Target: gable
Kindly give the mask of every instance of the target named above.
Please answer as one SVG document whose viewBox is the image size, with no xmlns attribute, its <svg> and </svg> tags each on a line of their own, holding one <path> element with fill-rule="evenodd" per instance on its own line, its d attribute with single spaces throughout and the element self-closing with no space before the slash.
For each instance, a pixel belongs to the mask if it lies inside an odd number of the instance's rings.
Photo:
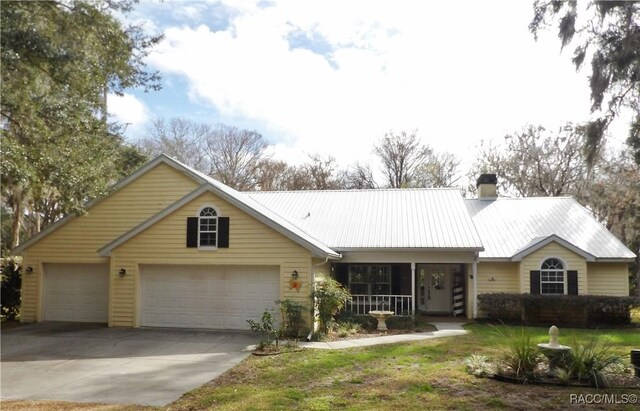
<svg viewBox="0 0 640 411">
<path fill-rule="evenodd" d="M 177 264 L 184 260 L 191 264 L 205 263 L 228 264 L 263 264 L 282 260 L 282 256 L 303 255 L 310 258 L 310 252 L 287 237 L 210 191 L 206 191 L 170 213 L 114 247 L 111 251 L 119 259 L 126 260 L 130 258 L 142 262 L 159 261 L 157 259 L 172 260 Z M 229 248 L 219 248 L 215 250 L 206 250 L 186 247 L 186 230 L 187 218 L 197 216 L 204 205 L 213 205 L 222 217 L 230 218 L 229 239 Z"/>
<path fill-rule="evenodd" d="M 551 235 L 549 236 L 534 239 L 517 252 L 511 259 L 513 261 L 520 261 L 527 256 L 551 244 L 556 244 L 569 251 L 580 256 L 587 261 L 596 261 L 594 256 L 556 235 Z"/>
<path fill-rule="evenodd" d="M 29 255 L 36 255 L 40 258 L 61 258 L 73 254 L 73 259 L 94 260 L 99 258 L 97 251 L 102 246 L 179 199 L 198 186 L 198 182 L 164 162 L 159 162 L 150 169 L 133 179 L 110 195 L 89 206 L 85 215 L 67 217 L 53 231 L 46 233 L 33 244 L 26 244 L 25 248 Z"/>
</svg>

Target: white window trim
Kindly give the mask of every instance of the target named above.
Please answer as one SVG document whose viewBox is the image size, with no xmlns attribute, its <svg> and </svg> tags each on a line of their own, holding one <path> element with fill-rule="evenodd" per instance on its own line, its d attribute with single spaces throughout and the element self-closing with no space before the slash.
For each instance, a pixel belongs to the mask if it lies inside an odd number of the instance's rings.
<svg viewBox="0 0 640 411">
<path fill-rule="evenodd" d="M 567 264 L 564 259 L 556 256 L 549 256 L 542 259 L 539 265 L 540 269 L 540 295 L 568 295 L 568 268 Z M 555 259 L 561 262 L 563 266 L 563 294 L 558 294 L 542 293 L 542 275 L 543 271 L 559 271 L 557 270 L 550 270 L 542 269 L 542 265 L 549 259 Z M 549 283 L 551 282 L 546 282 Z"/>
<path fill-rule="evenodd" d="M 219 221 L 220 213 L 218 208 L 212 204 L 205 204 L 199 208 L 196 215 L 198 219 L 197 238 L 197 245 L 199 250 L 218 250 L 219 232 Z M 215 211 L 216 215 L 216 246 L 200 246 L 200 224 L 201 212 L 206 208 L 211 208 Z"/>
</svg>

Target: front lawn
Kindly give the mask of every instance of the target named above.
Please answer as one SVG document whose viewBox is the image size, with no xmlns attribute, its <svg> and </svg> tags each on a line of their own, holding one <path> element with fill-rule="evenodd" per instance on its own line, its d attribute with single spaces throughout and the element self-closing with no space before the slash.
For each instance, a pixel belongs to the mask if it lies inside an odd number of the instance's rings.
<svg viewBox="0 0 640 411">
<path fill-rule="evenodd" d="M 471 333 L 464 336 L 443 338 L 411 343 L 387 345 L 336 351 L 308 350 L 264 357 L 251 356 L 216 380 L 186 394 L 179 400 L 168 406 L 166 410 L 192 410 L 209 409 L 232 410 L 273 410 L 286 409 L 317 410 L 350 409 L 354 410 L 477 409 L 571 409 L 570 394 L 617 393 L 637 393 L 637 390 L 597 390 L 589 388 L 525 385 L 502 383 L 490 379 L 473 377 L 465 372 L 464 359 L 474 352 L 497 357 L 503 350 L 504 339 L 490 326 L 478 324 L 464 327 Z M 640 329 L 590 330 L 570 330 L 561 328 L 560 343 L 569 344 L 573 333 L 580 341 L 587 341 L 594 333 L 610 339 L 613 349 L 620 354 L 628 354 L 631 348 L 640 348 Z M 2 407 L 12 410 L 49 409 L 53 404 L 49 401 L 46 408 L 38 408 L 34 402 L 3 402 Z M 547 328 L 532 328 L 537 342 L 548 342 Z M 71 403 L 57 403 L 56 410 L 84 409 Z M 606 405 L 607 409 L 637 409 L 637 405 Z"/>
<path fill-rule="evenodd" d="M 328 410 L 336 408 L 359 409 L 455 409 L 500 408 L 514 409 L 547 408 L 565 408 L 570 405 L 570 394 L 583 394 L 601 392 L 624 393 L 632 390 L 602 390 L 568 387 L 517 385 L 476 378 L 465 373 L 464 358 L 474 352 L 498 356 L 501 351 L 502 338 L 488 325 L 470 325 L 465 328 L 470 331 L 469 335 L 420 342 L 338 351 L 309 350 L 270 357 L 251 357 L 215 381 L 191 392 L 170 406 L 170 410 L 192 410 L 212 407 L 221 410 L 252 409 L 285 409 Z M 584 341 L 596 334 L 610 339 L 614 350 L 622 354 L 628 354 L 630 349 L 640 345 L 640 329 L 594 331 L 561 329 L 560 343 L 569 343 L 571 334 Z M 548 342 L 548 328 L 531 328 L 536 335 L 536 342 Z"/>
</svg>

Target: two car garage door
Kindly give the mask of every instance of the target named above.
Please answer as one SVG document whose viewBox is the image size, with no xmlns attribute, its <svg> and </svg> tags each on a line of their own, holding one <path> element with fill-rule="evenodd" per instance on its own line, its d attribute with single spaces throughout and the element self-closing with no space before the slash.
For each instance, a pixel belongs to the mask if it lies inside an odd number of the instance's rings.
<svg viewBox="0 0 640 411">
<path fill-rule="evenodd" d="M 141 326 L 198 328 L 248 330 L 247 319 L 259 320 L 265 309 L 273 308 L 275 300 L 279 299 L 279 267 L 219 267 L 197 266 L 143 266 L 141 270 Z"/>
<path fill-rule="evenodd" d="M 248 328 L 247 319 L 259 319 L 265 309 L 274 308 L 274 301 L 279 298 L 279 267 L 268 266 L 264 267 L 252 266 L 234 267 L 190 266 L 186 265 L 174 266 L 149 265 L 141 267 L 140 297 L 141 326 L 193 328 L 228 329 L 244 330 Z M 44 294 L 45 320 L 63 321 L 108 322 L 108 295 L 109 291 L 108 266 L 91 264 L 46 264 L 45 269 L 45 290 Z"/>
</svg>

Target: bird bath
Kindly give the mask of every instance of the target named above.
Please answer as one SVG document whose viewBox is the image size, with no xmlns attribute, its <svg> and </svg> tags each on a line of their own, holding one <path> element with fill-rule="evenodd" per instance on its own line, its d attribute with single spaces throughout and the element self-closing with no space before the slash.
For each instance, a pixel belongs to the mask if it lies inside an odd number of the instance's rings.
<svg viewBox="0 0 640 411">
<path fill-rule="evenodd" d="M 555 326 L 550 326 L 549 333 L 550 339 L 549 343 L 540 343 L 538 346 L 549 361 L 549 372 L 552 373 L 554 369 L 559 368 L 564 360 L 571 350 L 571 347 L 558 344 L 559 329 Z"/>
<path fill-rule="evenodd" d="M 369 311 L 369 315 L 377 319 L 378 323 L 377 326 L 377 330 L 382 331 L 387 331 L 386 320 L 387 319 L 393 315 L 394 315 L 394 311 L 387 311 L 375 310 L 373 311 Z"/>
</svg>

